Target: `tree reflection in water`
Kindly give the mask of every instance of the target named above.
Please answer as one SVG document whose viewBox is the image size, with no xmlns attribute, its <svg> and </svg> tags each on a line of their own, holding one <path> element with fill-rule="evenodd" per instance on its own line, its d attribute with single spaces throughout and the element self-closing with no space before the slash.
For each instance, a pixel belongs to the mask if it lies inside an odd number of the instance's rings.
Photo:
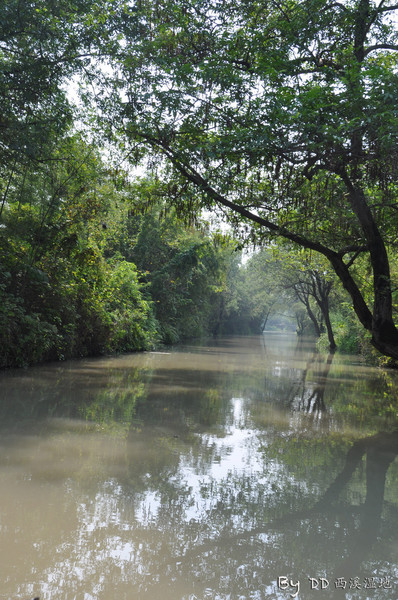
<svg viewBox="0 0 398 600">
<path fill-rule="evenodd" d="M 196 573 L 196 578 L 207 581 L 207 588 L 201 591 L 197 597 L 218 597 L 211 591 L 224 589 L 225 597 L 231 592 L 231 597 L 285 597 L 266 583 L 273 580 L 272 572 L 279 572 L 295 581 L 299 578 L 307 588 L 305 597 L 311 597 L 309 577 L 326 577 L 329 582 L 329 589 L 322 592 L 322 597 L 335 597 L 339 591 L 335 586 L 336 581 L 343 578 L 347 583 L 347 589 L 339 592 L 345 595 L 350 584 L 361 586 L 362 591 L 350 589 L 349 593 L 351 598 L 367 598 L 370 592 L 374 598 L 386 598 L 388 593 L 397 583 L 397 565 L 372 560 L 372 552 L 382 525 L 382 512 L 387 469 L 398 454 L 398 431 L 374 435 L 360 440 L 354 444 L 347 454 L 344 468 L 313 507 L 286 513 L 279 517 L 270 518 L 268 522 L 244 531 L 228 533 L 207 525 L 209 529 L 217 532 L 214 538 L 198 544 L 197 537 L 194 547 L 186 550 L 176 559 L 177 571 L 182 579 Z M 361 506 L 350 505 L 341 500 L 341 496 L 365 454 L 366 458 L 366 500 Z M 232 501 L 226 506 L 217 506 L 218 520 L 220 511 L 224 512 L 222 523 L 229 521 Z M 391 527 L 397 531 L 397 506 L 392 511 L 396 522 L 384 523 L 384 528 Z M 376 590 L 365 589 L 365 585 L 371 585 L 367 579 L 375 577 Z M 223 570 L 217 570 L 217 565 L 223 565 Z M 258 595 L 244 595 L 251 591 Z"/>
<path fill-rule="evenodd" d="M 353 378 L 350 365 L 336 364 L 337 357 L 317 355 L 310 346 L 297 349 L 292 342 L 274 340 L 263 349 L 255 340 L 221 340 L 210 346 L 199 346 L 168 355 L 149 355 L 113 361 L 108 377 L 95 361 L 85 365 L 81 379 L 74 366 L 73 389 L 82 388 L 84 392 L 80 405 L 70 392 L 72 383 L 68 375 L 56 374 L 57 420 L 48 412 L 45 419 L 37 422 L 36 434 L 16 433 L 0 436 L 0 473 L 3 495 L 0 513 L 0 538 L 5 576 L 3 590 L 6 598 L 32 597 L 73 599 L 198 600 L 288 599 L 294 591 L 277 589 L 278 575 L 301 581 L 301 598 L 312 598 L 308 577 L 325 577 L 331 582 L 328 590 L 312 592 L 320 600 L 339 596 L 333 582 L 339 577 L 347 580 L 346 598 L 392 600 L 397 595 L 398 470 L 397 465 L 398 433 L 389 416 L 367 417 L 364 411 L 375 404 L 368 399 L 384 392 L 384 378 L 377 387 L 374 372 L 361 371 L 361 378 Z M 392 589 L 348 589 L 350 578 L 390 576 Z M 29 379 L 31 414 L 42 414 L 43 396 Z M 70 420 L 71 406 L 75 415 L 85 415 L 96 422 Z M 16 399 L 17 387 L 13 379 L 12 399 Z M 50 406 L 48 389 L 44 400 Z"/>
</svg>

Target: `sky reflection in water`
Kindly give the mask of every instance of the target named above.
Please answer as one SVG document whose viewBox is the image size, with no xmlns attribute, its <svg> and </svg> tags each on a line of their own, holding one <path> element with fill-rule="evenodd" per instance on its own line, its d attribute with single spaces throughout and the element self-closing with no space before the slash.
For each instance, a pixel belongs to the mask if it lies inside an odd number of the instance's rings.
<svg viewBox="0 0 398 600">
<path fill-rule="evenodd" d="M 0 503 L 0 598 L 83 599 L 239 600 L 286 599 L 295 594 L 299 582 L 299 598 L 398 599 L 398 497 L 397 374 L 370 369 L 347 358 L 316 355 L 310 342 L 299 345 L 295 336 L 268 335 L 263 338 L 223 338 L 207 345 L 197 344 L 171 351 L 50 365 L 1 375 Z M 330 583 L 324 590 L 311 590 L 311 577 Z"/>
</svg>

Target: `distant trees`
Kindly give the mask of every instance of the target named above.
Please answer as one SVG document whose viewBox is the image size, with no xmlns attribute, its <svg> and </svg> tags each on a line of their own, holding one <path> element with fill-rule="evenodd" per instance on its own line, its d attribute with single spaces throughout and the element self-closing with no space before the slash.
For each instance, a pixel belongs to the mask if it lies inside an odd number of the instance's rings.
<svg viewBox="0 0 398 600">
<path fill-rule="evenodd" d="M 308 253 L 288 251 L 277 252 L 279 266 L 278 279 L 280 289 L 291 295 L 304 306 L 307 314 L 312 323 L 315 334 L 319 337 L 326 327 L 330 350 L 336 350 L 336 345 L 330 315 L 330 296 L 335 278 L 334 274 L 325 260 L 320 256 L 316 254 L 312 256 Z"/>
<path fill-rule="evenodd" d="M 306 324 L 311 323 L 313 332 L 319 337 L 326 328 L 330 350 L 334 350 L 336 347 L 330 313 L 330 296 L 336 277 L 326 261 L 315 254 L 284 247 L 280 245 L 275 245 L 254 253 L 241 270 L 240 277 L 242 279 L 241 290 L 247 290 L 246 294 L 248 298 L 246 307 L 248 314 L 251 318 L 254 331 L 259 331 L 266 328 L 268 319 L 279 313 L 297 321 L 297 333 L 302 334 Z"/>
<path fill-rule="evenodd" d="M 108 239 L 113 252 L 119 253 L 126 259 L 137 265 L 141 279 L 153 304 L 153 309 L 158 325 L 158 334 L 161 341 L 168 343 L 175 343 L 183 339 L 218 333 L 224 317 L 224 309 L 228 293 L 228 270 L 233 258 L 235 246 L 228 236 L 217 233 L 209 234 L 206 222 L 187 223 L 177 215 L 175 209 L 167 205 L 168 189 L 150 178 L 135 182 L 131 187 L 130 210 L 123 226 Z M 142 201 L 146 211 L 142 211 Z"/>
</svg>

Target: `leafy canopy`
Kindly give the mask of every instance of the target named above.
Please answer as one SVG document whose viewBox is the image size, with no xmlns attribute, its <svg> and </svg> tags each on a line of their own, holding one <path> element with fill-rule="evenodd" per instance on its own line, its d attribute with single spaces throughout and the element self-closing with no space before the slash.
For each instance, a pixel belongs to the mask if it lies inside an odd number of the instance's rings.
<svg viewBox="0 0 398 600">
<path fill-rule="evenodd" d="M 342 3 L 329 0 L 237 1 L 220 2 L 179 0 L 143 0 L 124 12 L 123 42 L 114 56 L 113 90 L 102 106 L 110 109 L 109 122 L 130 144 L 130 156 L 139 159 L 143 147 L 159 159 L 159 172 L 174 180 L 176 192 L 169 199 L 192 213 L 203 207 L 221 207 L 236 227 L 250 223 L 248 236 L 255 241 L 277 235 L 327 256 L 351 297 L 357 314 L 364 327 L 372 332 L 373 342 L 383 352 L 398 357 L 398 334 L 392 319 L 391 282 L 387 246 L 396 242 L 396 191 L 398 118 L 397 31 L 391 18 L 398 7 L 390 1 L 355 0 Z M 368 253 L 373 272 L 373 297 L 370 305 L 365 301 L 351 268 L 359 254 Z"/>
</svg>

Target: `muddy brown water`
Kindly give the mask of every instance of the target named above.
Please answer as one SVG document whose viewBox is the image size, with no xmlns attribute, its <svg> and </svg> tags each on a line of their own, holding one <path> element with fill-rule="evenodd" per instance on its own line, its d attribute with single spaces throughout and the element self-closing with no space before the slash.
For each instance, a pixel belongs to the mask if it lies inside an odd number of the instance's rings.
<svg viewBox="0 0 398 600">
<path fill-rule="evenodd" d="M 298 340 L 294 335 L 268 334 L 254 337 L 228 337 L 157 352 L 46 365 L 0 374 L 0 599 L 83 600 L 227 600 L 300 599 L 398 600 L 398 374 L 364 366 L 358 358 L 317 354 L 311 340 Z"/>
</svg>

